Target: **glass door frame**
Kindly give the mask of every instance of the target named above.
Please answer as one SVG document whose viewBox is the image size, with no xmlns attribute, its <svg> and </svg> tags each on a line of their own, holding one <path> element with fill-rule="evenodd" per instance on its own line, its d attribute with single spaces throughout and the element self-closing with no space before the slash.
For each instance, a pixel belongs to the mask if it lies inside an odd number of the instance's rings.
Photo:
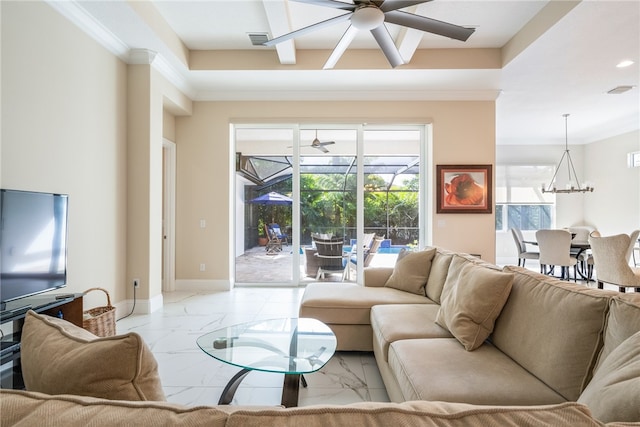
<svg viewBox="0 0 640 427">
<path fill-rule="evenodd" d="M 433 185 L 428 177 L 433 168 L 427 166 L 432 156 L 432 133 L 430 124 L 413 125 L 409 124 L 365 124 L 343 123 L 326 121 L 316 124 L 309 122 L 292 123 L 280 122 L 261 123 L 253 121 L 249 122 L 230 123 L 230 134 L 231 144 L 230 157 L 232 178 L 230 184 L 231 203 L 230 210 L 230 242 L 230 279 L 232 287 L 238 286 L 235 280 L 235 262 L 237 247 L 237 241 L 235 237 L 237 227 L 235 195 L 237 190 L 235 175 L 235 155 L 237 148 L 235 133 L 236 129 L 268 129 L 289 128 L 293 130 L 292 141 L 292 219 L 291 245 L 292 249 L 292 274 L 290 282 L 271 283 L 267 282 L 251 283 L 241 283 L 240 286 L 280 286 L 287 285 L 292 287 L 305 286 L 301 281 L 300 264 L 301 259 L 300 252 L 300 162 L 301 152 L 300 131 L 312 129 L 356 129 L 356 185 L 358 190 L 356 196 L 356 232 L 358 241 L 364 241 L 364 180 L 365 132 L 380 130 L 417 130 L 420 132 L 419 201 L 419 248 L 429 244 L 431 239 L 426 232 L 433 221 L 432 204 L 426 202 L 433 199 Z M 364 285 L 363 252 L 358 250 L 356 270 L 357 284 Z"/>
</svg>

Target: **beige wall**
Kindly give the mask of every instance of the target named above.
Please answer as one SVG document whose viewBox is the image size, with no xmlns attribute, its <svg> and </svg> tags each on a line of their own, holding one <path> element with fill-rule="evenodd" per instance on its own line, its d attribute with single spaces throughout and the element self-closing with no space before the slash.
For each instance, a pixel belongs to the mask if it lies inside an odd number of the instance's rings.
<svg viewBox="0 0 640 427">
<path fill-rule="evenodd" d="M 165 110 L 163 113 L 163 138 L 164 138 L 170 141 L 175 141 L 175 116 L 169 112 Z"/>
<path fill-rule="evenodd" d="M 125 300 L 126 245 L 126 205 L 127 183 L 126 158 L 126 100 L 127 66 L 88 37 L 47 5 L 39 2 L 2 2 L 2 187 L 69 194 L 68 292 L 80 292 L 94 286 L 106 287 L 115 302 Z M 86 308 L 105 304 L 104 295 L 98 294 L 85 303 Z"/>
<path fill-rule="evenodd" d="M 215 282 L 228 281 L 230 272 L 230 246 L 233 241 L 230 220 L 231 159 L 229 141 L 229 123 L 258 123 L 268 121 L 290 123 L 329 122 L 352 123 L 433 123 L 433 164 L 493 164 L 495 153 L 495 115 L 494 102 L 199 102 L 194 104 L 192 117 L 176 117 L 176 139 L 178 150 L 177 229 L 177 252 L 176 269 L 178 278 L 184 280 L 207 280 Z M 432 238 L 434 244 L 457 250 L 481 254 L 489 261 L 493 260 L 495 235 L 493 214 L 449 215 L 435 215 L 435 228 L 427 232 Z M 210 225 L 203 229 L 197 225 L 202 218 Z M 207 270 L 201 273 L 197 267 L 202 263 L 207 264 Z"/>
<path fill-rule="evenodd" d="M 137 296 L 140 300 L 137 308 L 142 312 L 152 312 L 162 306 L 162 264 L 163 152 L 163 134 L 166 130 L 164 124 L 169 109 L 180 114 L 190 114 L 193 103 L 164 79 L 151 64 L 128 65 L 127 84 L 127 120 L 127 165 L 128 175 L 127 198 L 127 266 L 126 282 L 127 295 L 132 299 L 134 295 L 132 284 L 134 279 L 138 279 L 140 284 Z"/>
</svg>

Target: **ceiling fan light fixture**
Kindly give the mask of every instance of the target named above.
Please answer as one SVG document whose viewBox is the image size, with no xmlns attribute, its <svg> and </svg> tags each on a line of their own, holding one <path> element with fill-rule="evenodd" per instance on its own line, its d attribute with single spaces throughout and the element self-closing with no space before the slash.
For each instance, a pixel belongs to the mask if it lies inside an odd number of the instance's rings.
<svg viewBox="0 0 640 427">
<path fill-rule="evenodd" d="M 371 6 L 365 6 L 355 10 L 351 18 L 351 25 L 352 25 L 359 30 L 364 30 L 369 31 L 378 27 L 384 23 L 384 14 L 378 7 L 370 5 Z"/>
</svg>

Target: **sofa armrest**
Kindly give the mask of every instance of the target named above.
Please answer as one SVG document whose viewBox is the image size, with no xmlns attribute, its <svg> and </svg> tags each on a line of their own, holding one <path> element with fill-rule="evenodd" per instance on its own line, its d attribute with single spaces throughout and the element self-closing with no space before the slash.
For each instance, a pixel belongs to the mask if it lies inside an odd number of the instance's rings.
<svg viewBox="0 0 640 427">
<path fill-rule="evenodd" d="M 364 285 L 367 287 L 383 287 L 393 272 L 394 269 L 391 267 L 369 267 L 364 269 Z"/>
</svg>

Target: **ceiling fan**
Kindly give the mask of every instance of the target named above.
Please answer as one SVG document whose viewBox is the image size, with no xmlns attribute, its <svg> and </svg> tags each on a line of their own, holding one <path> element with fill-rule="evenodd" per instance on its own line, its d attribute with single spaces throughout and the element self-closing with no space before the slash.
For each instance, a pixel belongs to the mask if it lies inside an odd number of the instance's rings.
<svg viewBox="0 0 640 427">
<path fill-rule="evenodd" d="M 307 145 L 303 145 L 300 147 L 310 147 L 315 148 L 323 152 L 323 153 L 327 153 L 330 151 L 324 147 L 327 145 L 330 145 L 335 144 L 335 141 L 320 141 L 317 136 L 317 129 L 315 132 L 315 137 L 311 144 Z"/>
<path fill-rule="evenodd" d="M 350 24 L 322 69 L 332 69 L 360 30 L 369 30 L 377 42 L 390 64 L 394 68 L 405 63 L 385 25 L 385 22 L 403 26 L 463 41 L 467 40 L 475 30 L 475 28 L 468 28 L 399 10 L 403 8 L 428 2 L 433 0 L 355 0 L 351 3 L 335 0 L 293 0 L 299 2 L 349 11 L 348 13 L 314 24 L 264 42 L 264 46 L 272 46 L 299 36 L 348 20 Z"/>
</svg>

